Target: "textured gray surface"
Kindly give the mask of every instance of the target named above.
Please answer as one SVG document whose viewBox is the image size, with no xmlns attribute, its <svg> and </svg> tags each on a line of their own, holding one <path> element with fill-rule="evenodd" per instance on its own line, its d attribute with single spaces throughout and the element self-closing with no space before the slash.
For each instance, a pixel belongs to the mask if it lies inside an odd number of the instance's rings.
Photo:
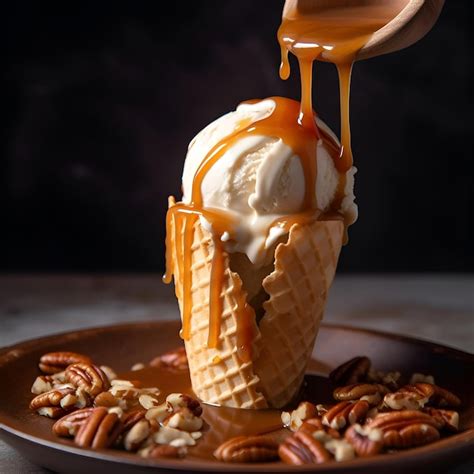
<svg viewBox="0 0 474 474">
<path fill-rule="evenodd" d="M 10 345 L 22 340 L 84 327 L 97 326 L 129 321 L 177 318 L 177 308 L 172 289 L 163 285 L 158 276 L 91 276 L 1 276 L 0 281 L 0 347 Z M 474 352 L 474 277 L 463 275 L 453 275 L 421 276 L 356 275 L 337 277 L 332 289 L 325 319 L 329 322 L 382 330 L 431 340 L 470 352 Z M 48 472 L 32 465 L 15 453 L 11 448 L 0 442 L 0 474 L 35 473 Z M 452 470 L 450 474 L 474 473 L 474 463 Z"/>
</svg>

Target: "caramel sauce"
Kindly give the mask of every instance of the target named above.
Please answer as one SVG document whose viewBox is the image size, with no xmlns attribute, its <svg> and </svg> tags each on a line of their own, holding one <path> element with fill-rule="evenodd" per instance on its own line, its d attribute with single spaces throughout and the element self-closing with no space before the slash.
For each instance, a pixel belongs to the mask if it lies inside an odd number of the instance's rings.
<svg viewBox="0 0 474 474">
<path fill-rule="evenodd" d="M 204 424 L 202 438 L 198 440 L 196 446 L 190 447 L 188 458 L 214 459 L 213 453 L 218 446 L 230 438 L 235 436 L 265 434 L 279 441 L 290 434 L 289 430 L 283 428 L 281 417 L 281 410 L 270 409 L 262 410 L 247 410 L 202 404 Z M 156 387 L 160 389 L 159 402 L 163 403 L 170 393 L 184 393 L 195 397 L 191 384 L 190 376 L 188 370 L 173 370 L 165 368 L 158 368 L 148 367 L 141 370 L 122 373 L 119 377 L 126 380 L 136 380 L 140 382 L 142 387 Z M 328 378 L 307 373 L 300 399 L 317 401 L 319 403 L 327 403 L 331 401 L 332 387 Z M 298 400 L 288 408 L 292 409 L 296 407 Z M 320 369 L 319 365 L 316 369 Z"/>
<path fill-rule="evenodd" d="M 372 34 L 393 19 L 403 7 L 407 1 L 399 0 L 377 5 L 364 5 L 355 7 L 323 5 L 319 10 L 304 11 L 295 6 L 293 11 L 286 13 L 278 32 L 281 54 L 280 76 L 284 79 L 290 76 L 289 52 L 293 53 L 299 61 L 301 84 L 301 103 L 283 97 L 271 97 L 275 104 L 273 112 L 267 117 L 257 121 L 243 120 L 237 124 L 234 131 L 212 147 L 196 171 L 192 186 L 190 204 L 179 203 L 169 208 L 167 216 L 166 261 L 167 268 L 164 281 L 169 284 L 173 274 L 182 284 L 182 328 L 181 335 L 186 341 L 191 337 L 192 293 L 192 249 L 195 223 L 201 215 L 211 224 L 213 246 L 212 255 L 209 303 L 209 331 L 207 345 L 211 348 L 218 348 L 223 307 L 222 292 L 225 276 L 225 255 L 222 237 L 225 232 L 232 239 L 235 235 L 236 223 L 223 211 L 203 208 L 202 183 L 211 169 L 233 145 L 247 136 L 260 135 L 280 138 L 300 159 L 305 181 L 305 192 L 301 210 L 293 215 L 278 219 L 274 224 L 288 231 L 293 224 L 311 222 L 325 217 L 317 207 L 315 188 L 317 175 L 317 145 L 321 139 L 330 153 L 340 176 L 335 197 L 329 213 L 338 212 L 344 196 L 346 173 L 352 166 L 352 158 L 349 117 L 349 95 L 352 66 L 357 53 L 366 43 Z M 312 70 L 315 59 L 335 62 L 339 73 L 341 112 L 341 148 L 326 131 L 318 130 L 312 105 Z M 253 308 L 246 302 L 245 293 L 241 292 L 238 303 L 237 332 L 238 355 L 245 360 L 251 359 L 251 346 L 255 315 Z"/>
<path fill-rule="evenodd" d="M 281 57 L 280 76 L 283 80 L 290 76 L 290 68 L 288 56 L 289 50 L 297 57 L 300 67 L 301 85 L 302 89 L 301 122 L 305 121 L 312 113 L 311 93 L 312 77 L 312 65 L 315 60 L 322 60 L 334 63 L 338 70 L 340 89 L 341 115 L 341 139 L 342 145 L 340 157 L 335 162 L 337 169 L 343 174 L 351 168 L 353 161 L 350 136 L 349 104 L 350 81 L 353 62 L 358 52 L 368 41 L 373 33 L 389 23 L 403 8 L 408 2 L 401 0 L 377 4 L 349 6 L 341 5 L 336 2 L 322 2 L 318 8 L 311 4 L 307 11 L 303 8 L 299 9 L 296 1 L 293 10 L 286 13 L 278 32 L 278 39 L 282 53 Z"/>
</svg>

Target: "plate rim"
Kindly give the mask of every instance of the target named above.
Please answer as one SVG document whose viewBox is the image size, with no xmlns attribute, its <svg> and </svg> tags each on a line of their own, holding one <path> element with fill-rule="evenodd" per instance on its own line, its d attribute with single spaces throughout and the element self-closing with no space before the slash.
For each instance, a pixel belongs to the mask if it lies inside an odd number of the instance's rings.
<svg viewBox="0 0 474 474">
<path fill-rule="evenodd" d="M 17 429 L 9 424 L 0 407 L 0 433 L 3 431 L 9 435 L 31 443 L 77 456 L 109 462 L 149 468 L 159 468 L 185 471 L 190 469 L 195 471 L 204 472 L 305 472 L 321 470 L 339 472 L 352 467 L 362 468 L 371 467 L 379 460 L 390 461 L 389 465 L 395 467 L 399 463 L 407 462 L 415 458 L 419 461 L 433 456 L 433 449 L 431 445 L 422 446 L 405 451 L 398 452 L 396 456 L 380 455 L 364 459 L 360 458 L 348 461 L 315 465 L 291 466 L 279 463 L 253 464 L 213 462 L 198 459 L 182 460 L 151 460 L 128 453 L 122 453 L 119 458 L 109 450 L 97 450 L 83 449 L 64 442 L 47 440 Z M 80 338 L 89 333 L 122 330 L 132 327 L 141 327 L 180 324 L 178 319 L 150 320 L 99 326 L 59 332 L 54 334 L 28 339 L 0 349 L 0 369 L 23 354 L 43 345 L 64 339 L 64 342 Z M 474 354 L 434 342 L 403 335 L 376 330 L 322 322 L 321 327 L 329 329 L 363 333 L 384 338 L 394 339 L 430 348 L 435 352 L 439 352 L 466 360 L 474 365 Z M 449 454 L 450 458 L 463 453 L 466 445 L 474 445 L 474 429 L 470 429 L 438 441 L 442 446 L 442 453 Z M 22 456 L 24 453 L 13 448 Z M 469 457 L 463 456 L 460 461 Z"/>
</svg>

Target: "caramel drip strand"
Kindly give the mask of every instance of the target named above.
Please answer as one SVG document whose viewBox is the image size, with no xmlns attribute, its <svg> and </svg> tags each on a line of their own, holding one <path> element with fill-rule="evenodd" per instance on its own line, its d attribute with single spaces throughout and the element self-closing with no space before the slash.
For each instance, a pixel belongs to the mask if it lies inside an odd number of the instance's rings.
<svg viewBox="0 0 474 474">
<path fill-rule="evenodd" d="M 172 279 L 173 273 L 173 256 L 172 249 L 175 244 L 175 239 L 176 225 L 174 213 L 168 210 L 166 217 L 166 230 L 165 253 L 165 266 L 166 264 L 165 272 L 162 279 L 165 284 L 170 284 Z M 174 232 L 171 230 L 174 229 Z"/>
<path fill-rule="evenodd" d="M 183 313 L 183 317 L 182 338 L 185 340 L 189 339 L 190 335 L 190 328 L 192 308 L 192 251 L 194 232 L 194 224 L 197 219 L 197 215 L 189 215 L 184 219 L 183 244 Z"/>
<path fill-rule="evenodd" d="M 299 124 L 306 129 L 314 131 L 315 136 L 319 139 L 319 132 L 317 128 L 312 105 L 312 78 L 313 60 L 304 58 L 299 58 L 298 63 L 299 61 L 301 84 L 301 106 L 298 121 Z M 314 156 L 312 160 L 316 160 Z"/>
<path fill-rule="evenodd" d="M 353 158 L 351 144 L 350 113 L 350 85 L 353 62 L 351 61 L 337 64 L 338 74 L 340 86 L 341 130 L 341 140 L 342 146 L 340 159 L 335 162 L 337 170 L 341 173 L 345 173 L 353 166 Z"/>
</svg>

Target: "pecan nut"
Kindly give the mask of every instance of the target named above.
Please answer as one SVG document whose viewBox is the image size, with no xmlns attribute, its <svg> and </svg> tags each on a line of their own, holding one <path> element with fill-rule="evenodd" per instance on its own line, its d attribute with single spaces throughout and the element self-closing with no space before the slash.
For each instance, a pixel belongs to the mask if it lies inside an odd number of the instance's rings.
<svg viewBox="0 0 474 474">
<path fill-rule="evenodd" d="M 52 428 L 53 433 L 58 436 L 63 437 L 74 437 L 82 424 L 89 417 L 93 410 L 93 408 L 85 408 L 80 410 L 75 411 L 64 416 L 55 422 Z"/>
<path fill-rule="evenodd" d="M 456 411 L 437 408 L 431 407 L 426 407 L 423 411 L 432 417 L 435 421 L 437 425 L 436 427 L 438 430 L 443 429 L 453 432 L 457 432 L 459 429 L 459 415 Z"/>
<path fill-rule="evenodd" d="M 317 440 L 311 435 L 303 431 L 298 431 L 285 439 L 280 445 L 278 451 L 279 456 L 282 461 L 288 464 L 294 465 L 315 464 L 323 463 L 331 460 L 332 459 L 331 455 L 321 442 Z"/>
<path fill-rule="evenodd" d="M 69 366 L 66 370 L 66 379 L 74 385 L 83 389 L 87 393 L 93 397 L 106 390 L 110 387 L 110 383 L 104 372 L 98 367 L 92 364 L 78 363 Z"/>
<path fill-rule="evenodd" d="M 453 393 L 448 390 L 441 387 L 437 385 L 431 385 L 434 389 L 434 393 L 430 398 L 429 403 L 437 407 L 443 408 L 448 407 L 457 407 L 461 405 L 461 401 L 459 397 L 458 397 Z M 415 386 L 424 385 L 430 385 L 428 384 L 415 384 Z"/>
<path fill-rule="evenodd" d="M 180 393 L 171 393 L 166 398 L 166 403 L 172 406 L 173 411 L 174 410 L 182 408 L 186 408 L 191 411 L 193 415 L 197 417 L 201 416 L 202 412 L 202 407 L 199 401 L 188 395 Z"/>
<path fill-rule="evenodd" d="M 333 408 L 329 409 L 327 413 L 323 415 L 322 422 L 325 425 L 337 430 L 344 428 L 345 426 L 364 421 L 371 405 L 365 400 L 359 400 L 357 401 L 343 401 L 337 404 Z"/>
<path fill-rule="evenodd" d="M 64 405 L 63 401 L 66 397 L 71 396 L 75 393 L 75 389 L 67 387 L 68 388 L 54 389 L 40 394 L 31 400 L 30 405 L 30 409 L 37 411 L 38 414 L 52 418 L 58 418 L 64 415 L 67 411 L 68 407 Z"/>
<path fill-rule="evenodd" d="M 296 409 L 290 412 L 282 412 L 281 417 L 282 422 L 285 427 L 289 428 L 293 431 L 297 431 L 304 421 L 315 417 L 318 415 L 318 411 L 317 407 L 313 404 L 307 401 L 302 401 Z"/>
<path fill-rule="evenodd" d="M 238 462 L 242 463 L 259 462 L 264 462 L 278 459 L 278 444 L 271 438 L 267 436 L 238 436 L 228 440 L 219 446 L 214 452 L 214 456 L 219 460 L 225 462 Z"/>
<path fill-rule="evenodd" d="M 181 458 L 185 457 L 186 453 L 186 447 L 178 447 L 167 445 L 155 445 L 152 449 L 148 451 L 146 457 L 155 458 Z"/>
<path fill-rule="evenodd" d="M 384 397 L 384 404 L 395 410 L 406 409 L 421 409 L 427 404 L 433 405 L 437 407 L 458 407 L 461 403 L 460 399 L 453 393 L 439 386 L 428 383 L 417 383 L 403 386 L 396 393 L 388 394 Z"/>
<path fill-rule="evenodd" d="M 333 396 L 336 400 L 345 401 L 364 400 L 368 402 L 372 405 L 377 405 L 381 400 L 383 395 L 389 392 L 388 388 L 383 385 L 379 384 L 358 383 L 336 388 L 333 392 Z"/>
<path fill-rule="evenodd" d="M 154 358 L 149 364 L 152 367 L 158 367 L 170 369 L 181 370 L 188 370 L 189 367 L 186 352 L 184 347 L 179 347 Z"/>
<path fill-rule="evenodd" d="M 122 424 L 116 413 L 108 413 L 107 408 L 101 407 L 93 408 L 91 412 L 81 425 L 75 435 L 74 442 L 81 447 L 90 447 L 96 449 L 106 448 L 112 445 L 118 437 L 122 429 Z"/>
<path fill-rule="evenodd" d="M 371 422 L 368 425 L 369 428 L 376 428 L 382 431 L 384 447 L 389 448 L 408 448 L 428 444 L 439 439 L 440 435 L 436 427 L 437 423 L 432 417 L 425 413 L 413 410 L 404 410 L 380 414 Z"/>
<path fill-rule="evenodd" d="M 360 457 L 366 457 L 376 455 L 382 450 L 384 445 L 382 432 L 380 429 L 367 427 L 363 427 L 359 424 L 355 424 L 349 428 L 345 433 L 345 438 L 353 447 L 356 454 Z"/>
<path fill-rule="evenodd" d="M 53 352 L 45 354 L 41 357 L 39 363 L 39 367 L 42 372 L 46 374 L 53 374 L 61 372 L 67 368 L 70 364 L 84 363 L 88 364 L 92 363 L 91 359 L 87 356 L 79 353 L 61 351 L 59 352 Z"/>
<path fill-rule="evenodd" d="M 330 380 L 337 385 L 347 385 L 361 382 L 365 380 L 371 366 L 371 362 L 369 358 L 364 356 L 358 356 L 342 364 L 332 371 L 329 375 Z"/>
</svg>

